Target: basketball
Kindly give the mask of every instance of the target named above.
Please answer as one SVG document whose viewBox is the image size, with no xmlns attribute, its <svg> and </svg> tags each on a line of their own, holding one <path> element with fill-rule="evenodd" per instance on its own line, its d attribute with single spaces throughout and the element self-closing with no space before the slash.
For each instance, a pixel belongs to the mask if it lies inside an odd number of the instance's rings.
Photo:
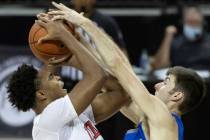
<svg viewBox="0 0 210 140">
<path fill-rule="evenodd" d="M 29 45 L 31 50 L 36 57 L 40 60 L 44 62 L 48 62 L 49 59 L 54 57 L 55 59 L 55 60 L 63 58 L 68 56 L 71 55 L 71 54 L 68 48 L 63 45 L 60 41 L 49 40 L 51 41 L 45 41 L 39 44 L 38 45 L 38 40 L 43 37 L 47 35 L 47 30 L 36 23 L 34 23 L 30 30 L 29 35 Z M 72 34 L 75 34 L 74 26 L 66 25 L 68 29 L 68 30 L 72 32 Z"/>
</svg>

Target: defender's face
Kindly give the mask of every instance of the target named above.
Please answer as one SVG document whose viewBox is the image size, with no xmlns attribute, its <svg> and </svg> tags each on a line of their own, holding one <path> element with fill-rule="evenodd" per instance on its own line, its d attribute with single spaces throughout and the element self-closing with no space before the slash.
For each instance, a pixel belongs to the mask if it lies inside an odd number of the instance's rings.
<svg viewBox="0 0 210 140">
<path fill-rule="evenodd" d="M 170 73 L 165 79 L 165 80 L 161 82 L 156 84 L 155 87 L 155 96 L 162 100 L 165 104 L 166 103 L 171 99 L 169 98 L 173 95 L 169 93 L 171 92 L 169 91 L 172 91 L 175 87 L 175 83 L 176 77 L 174 75 L 170 75 Z"/>
<path fill-rule="evenodd" d="M 44 90 L 45 91 L 47 95 L 46 96 L 53 100 L 54 100 L 61 97 L 65 96 L 67 94 L 67 90 L 62 88 L 64 87 L 64 84 L 60 77 L 53 74 L 52 73 L 52 72 L 47 69 L 46 71 L 46 69 L 40 72 L 38 77 L 39 77 L 40 82 L 41 86 L 40 84 L 40 89 Z"/>
</svg>

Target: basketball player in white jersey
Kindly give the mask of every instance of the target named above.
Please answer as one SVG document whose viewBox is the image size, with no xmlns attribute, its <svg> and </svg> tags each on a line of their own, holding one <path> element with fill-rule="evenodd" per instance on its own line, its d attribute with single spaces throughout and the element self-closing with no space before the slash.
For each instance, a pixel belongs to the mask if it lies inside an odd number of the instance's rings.
<svg viewBox="0 0 210 140">
<path fill-rule="evenodd" d="M 59 76 L 54 75 L 52 71 L 53 67 L 49 66 L 44 68 L 40 71 L 37 71 L 33 66 L 27 65 L 22 65 L 12 76 L 8 84 L 9 100 L 18 110 L 26 111 L 32 109 L 37 114 L 34 120 L 32 135 L 34 140 L 104 140 L 94 125 L 104 120 L 109 117 L 121 108 L 128 99 L 128 96 L 118 92 L 116 92 L 107 86 L 108 92 L 97 95 L 105 84 L 105 73 L 95 61 L 82 44 L 76 40 L 72 34 L 68 31 L 62 23 L 63 22 L 51 21 L 43 14 L 38 16 L 39 20 L 36 22 L 48 31 L 48 35 L 39 41 L 41 42 L 45 40 L 58 40 L 62 41 L 72 54 L 67 60 L 65 57 L 66 64 L 77 67 L 83 71 L 85 75 L 84 79 L 79 82 L 72 90 L 69 94 L 63 87 L 64 85 Z"/>
</svg>

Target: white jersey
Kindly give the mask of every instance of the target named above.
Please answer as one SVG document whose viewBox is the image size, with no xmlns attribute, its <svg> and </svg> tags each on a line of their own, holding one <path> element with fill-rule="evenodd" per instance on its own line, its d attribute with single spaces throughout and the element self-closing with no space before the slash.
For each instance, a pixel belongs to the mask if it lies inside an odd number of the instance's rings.
<svg viewBox="0 0 210 140">
<path fill-rule="evenodd" d="M 91 105 L 84 112 L 78 116 L 67 94 L 66 96 L 58 99 L 51 103 L 44 109 L 42 113 L 35 117 L 32 132 L 33 140 L 103 140 L 103 139 L 99 132 L 94 125 L 95 123 Z"/>
</svg>

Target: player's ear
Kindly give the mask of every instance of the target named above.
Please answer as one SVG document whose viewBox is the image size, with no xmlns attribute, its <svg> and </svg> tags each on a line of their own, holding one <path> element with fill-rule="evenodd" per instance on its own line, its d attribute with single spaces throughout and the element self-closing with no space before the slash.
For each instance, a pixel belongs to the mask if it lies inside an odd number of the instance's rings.
<svg viewBox="0 0 210 140">
<path fill-rule="evenodd" d="M 173 94 L 171 98 L 172 101 L 177 102 L 183 99 L 184 97 L 184 93 L 182 92 L 177 92 L 173 93 Z"/>
<path fill-rule="evenodd" d="M 36 98 L 40 101 L 46 100 L 47 98 L 45 93 L 40 90 L 36 91 Z"/>
</svg>

